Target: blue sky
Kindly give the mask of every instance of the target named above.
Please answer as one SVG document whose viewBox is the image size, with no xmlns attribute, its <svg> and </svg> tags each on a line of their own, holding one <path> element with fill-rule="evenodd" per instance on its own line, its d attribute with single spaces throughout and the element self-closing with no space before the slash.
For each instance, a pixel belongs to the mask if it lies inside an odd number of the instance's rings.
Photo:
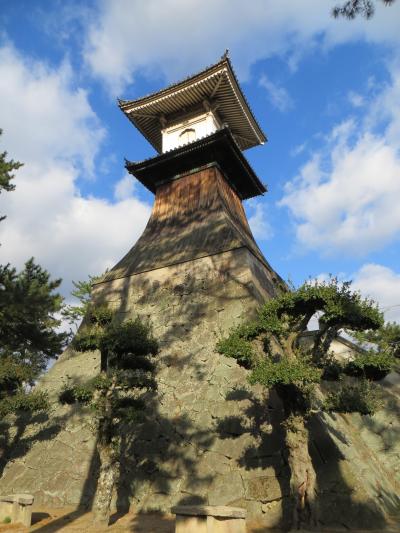
<svg viewBox="0 0 400 533">
<path fill-rule="evenodd" d="M 124 173 L 124 157 L 135 161 L 154 155 L 154 150 L 119 111 L 115 98 L 133 99 L 156 90 L 214 63 L 229 47 L 231 60 L 252 108 L 270 141 L 265 145 L 246 151 L 246 156 L 270 192 L 245 204 L 254 234 L 267 259 L 281 276 L 298 284 L 307 278 L 334 274 L 353 281 L 362 292 L 379 300 L 389 319 L 400 320 L 400 208 L 400 3 L 387 8 L 379 1 L 373 20 L 335 20 L 329 15 L 334 2 L 327 0 L 229 0 L 180 0 L 46 1 L 0 0 L 0 127 L 4 129 L 0 149 L 7 149 L 11 157 L 25 162 L 16 179 L 16 192 L 0 196 L 0 211 L 9 217 L 0 225 L 0 261 L 20 266 L 32 255 L 55 276 L 63 277 L 63 292 L 67 295 L 72 282 L 111 267 L 130 248 L 143 230 L 151 209 L 152 195 Z"/>
</svg>

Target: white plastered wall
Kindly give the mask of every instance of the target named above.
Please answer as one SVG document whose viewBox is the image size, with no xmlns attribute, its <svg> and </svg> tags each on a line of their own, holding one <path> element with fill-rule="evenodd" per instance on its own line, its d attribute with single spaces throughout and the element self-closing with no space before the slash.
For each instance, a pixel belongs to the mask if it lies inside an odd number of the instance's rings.
<svg viewBox="0 0 400 533">
<path fill-rule="evenodd" d="M 208 112 L 197 115 L 191 118 L 187 118 L 167 127 L 162 130 L 162 149 L 163 153 L 211 134 L 219 129 L 220 125 L 218 120 L 212 111 L 208 111 Z"/>
</svg>

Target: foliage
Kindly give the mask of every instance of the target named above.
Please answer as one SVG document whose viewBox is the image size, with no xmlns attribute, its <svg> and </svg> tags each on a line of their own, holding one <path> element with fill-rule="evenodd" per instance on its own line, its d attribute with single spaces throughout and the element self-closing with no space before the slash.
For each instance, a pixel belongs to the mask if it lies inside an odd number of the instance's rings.
<svg viewBox="0 0 400 533">
<path fill-rule="evenodd" d="M 335 277 L 322 282 L 306 282 L 297 289 L 287 291 L 264 303 L 255 322 L 244 324 L 232 330 L 227 338 L 221 339 L 217 345 L 217 350 L 229 357 L 233 357 L 243 366 L 251 369 L 249 379 L 250 383 L 259 383 L 268 388 L 275 388 L 284 401 L 288 415 L 302 413 L 305 417 L 312 411 L 315 397 L 315 387 L 323 379 L 338 379 L 342 373 L 370 376 L 389 372 L 393 365 L 393 358 L 385 353 L 372 351 L 358 354 L 350 364 L 343 364 L 335 360 L 330 350 L 331 344 L 341 329 L 348 329 L 354 332 L 358 332 L 366 330 L 375 331 L 383 327 L 383 315 L 374 302 L 361 296 L 359 292 L 352 290 L 350 282 L 340 283 Z M 301 342 L 309 321 L 318 311 L 321 315 L 319 331 L 313 336 L 308 336 L 308 343 Z"/>
<path fill-rule="evenodd" d="M 65 385 L 59 394 L 58 398 L 60 403 L 64 405 L 67 404 L 72 404 L 76 402 L 84 404 L 88 403 L 92 400 L 94 388 L 90 382 L 86 385 L 79 385 L 71 386 Z"/>
<path fill-rule="evenodd" d="M 90 307 L 91 299 L 92 287 L 94 283 L 104 276 L 89 276 L 87 280 L 83 281 L 73 282 L 74 289 L 71 293 L 72 296 L 79 300 L 79 305 L 65 305 L 62 311 L 62 316 L 72 325 L 76 325 L 88 312 Z"/>
<path fill-rule="evenodd" d="M 11 517 L 7 516 L 3 519 L 3 523 L 7 524 L 11 523 L 12 520 Z"/>
<path fill-rule="evenodd" d="M 19 411 L 41 411 L 47 409 L 48 405 L 47 395 L 40 391 L 29 392 L 29 388 L 46 367 L 49 359 L 58 356 L 68 337 L 65 333 L 57 333 L 56 329 L 61 322 L 54 317 L 62 308 L 62 297 L 54 292 L 59 286 L 62 280 L 51 280 L 49 273 L 30 259 L 20 273 L 9 265 L 0 265 L 0 418 Z M 0 193 L 4 191 L 9 192 L 15 190 L 15 185 L 11 183 L 14 177 L 13 171 L 21 167 L 21 163 L 7 159 L 7 152 L 1 152 L 0 157 Z"/>
<path fill-rule="evenodd" d="M 148 324 L 144 323 L 138 318 L 121 323 L 112 320 L 104 329 L 104 333 L 99 340 L 99 348 L 102 353 L 107 353 L 108 365 L 115 369 L 122 370 L 136 369 L 151 370 L 152 366 L 147 356 L 156 354 L 158 349 L 158 344 L 152 335 Z"/>
<path fill-rule="evenodd" d="M 45 408 L 45 402 L 41 393 L 27 393 L 27 386 L 33 384 L 39 375 L 46 367 L 49 360 L 59 354 L 67 339 L 67 335 L 63 333 L 57 333 L 56 329 L 60 322 L 54 315 L 61 310 L 62 303 L 62 297 L 53 291 L 60 285 L 60 280 L 51 280 L 49 273 L 38 265 L 31 259 L 25 264 L 25 268 L 19 273 L 9 265 L 0 266 L 0 412 L 3 417 L 14 410 L 40 410 Z"/>
<path fill-rule="evenodd" d="M 373 0 L 346 0 L 343 4 L 335 6 L 332 11 L 332 15 L 336 18 L 340 17 L 344 17 L 348 19 L 354 19 L 358 16 L 361 15 L 368 19 L 369 19 L 374 15 L 375 11 L 375 6 Z M 387 6 L 388 6 L 394 3 L 394 0 L 380 0 Z"/>
<path fill-rule="evenodd" d="M 14 394 L 4 396 L 0 402 L 0 418 L 3 418 L 8 415 L 13 413 L 17 413 L 21 411 L 27 411 L 32 412 L 45 411 L 49 408 L 48 396 L 46 392 L 40 391 L 32 391 L 28 393 L 22 390 L 20 390 Z"/>
<path fill-rule="evenodd" d="M 260 384 L 267 389 L 274 389 L 282 400 L 284 414 L 283 426 L 288 454 L 288 463 L 291 471 L 290 492 L 293 504 L 293 519 L 292 528 L 297 530 L 317 525 L 315 497 L 316 491 L 316 476 L 308 448 L 309 442 L 308 429 L 305 421 L 311 414 L 323 410 L 354 411 L 371 414 L 380 405 L 375 390 L 365 378 L 360 382 L 355 378 L 345 378 L 352 383 L 342 384 L 323 401 L 318 385 L 325 379 L 339 379 L 341 374 L 352 369 L 335 360 L 330 347 L 341 329 L 359 332 L 366 330 L 376 331 L 383 326 L 383 315 L 373 301 L 361 297 L 359 293 L 351 289 L 350 283 L 339 283 L 337 279 L 333 278 L 325 282 L 307 282 L 297 289 L 285 291 L 264 303 L 255 322 L 232 329 L 228 337 L 217 342 L 217 350 L 226 356 L 235 358 L 240 365 L 250 369 L 248 381 L 252 384 Z M 366 375 L 372 368 L 384 372 L 390 371 L 393 360 L 375 350 L 358 354 L 353 363 Z M 317 312 L 320 316 L 318 332 L 305 335 L 310 320 Z"/>
<path fill-rule="evenodd" d="M 365 346 L 371 345 L 375 345 L 377 351 L 391 352 L 394 357 L 400 358 L 400 324 L 393 322 L 388 322 L 376 330 L 371 330 L 356 332 L 351 332 L 351 333 L 359 343 Z"/>
<path fill-rule="evenodd" d="M 351 361 L 350 360 L 344 368 L 345 373 L 352 376 L 363 376 L 368 379 L 375 380 L 381 379 L 391 371 L 396 361 L 392 353 L 383 351 L 376 352 L 376 351 L 371 350 L 357 354 Z"/>
<path fill-rule="evenodd" d="M 328 353 L 324 360 L 322 371 L 321 379 L 328 381 L 335 381 L 339 380 L 342 375 L 345 371 L 346 363 L 343 362 L 336 359 L 332 353 Z"/>
<path fill-rule="evenodd" d="M 17 390 L 20 384 L 32 382 L 34 377 L 34 373 L 31 366 L 29 364 L 21 362 L 10 356 L 6 355 L 0 358 L 1 363 L 0 368 L 0 399 L 6 394 L 12 394 Z"/>
<path fill-rule="evenodd" d="M 217 344 L 217 351 L 222 354 L 228 357 L 235 358 L 242 367 L 250 368 L 254 357 L 254 352 L 250 341 L 240 336 L 237 331 L 232 331 L 231 335 L 225 338 L 220 339 Z"/>
<path fill-rule="evenodd" d="M 11 183 L 14 177 L 13 171 L 19 169 L 24 164 L 11 160 L 7 160 L 7 152 L 5 151 L 0 153 L 0 195 L 2 191 L 9 192 L 15 190 L 15 185 Z M 4 220 L 5 216 L 0 216 L 0 221 Z M 0 137 L 3 131 L 0 128 Z"/>
<path fill-rule="evenodd" d="M 364 415 L 368 414 L 372 414 L 381 407 L 382 403 L 380 392 L 378 388 L 365 379 L 361 379 L 351 383 L 340 382 L 339 386 L 335 391 L 328 393 L 324 405 L 325 410 L 346 413 L 357 412 Z"/>
<path fill-rule="evenodd" d="M 32 258 L 25 265 L 24 269 L 19 273 L 9 265 L 0 266 L 0 359 L 5 359 L 28 365 L 32 373 L 30 381 L 46 368 L 47 361 L 59 354 L 67 339 L 67 335 L 63 333 L 58 333 L 54 330 L 61 324 L 55 315 L 62 308 L 62 297 L 53 291 L 59 287 L 61 280 L 51 280 L 48 272 L 35 264 Z"/>
<path fill-rule="evenodd" d="M 265 359 L 254 368 L 249 378 L 251 384 L 259 383 L 267 388 L 271 388 L 280 385 L 289 385 L 293 384 L 299 387 L 310 384 L 320 382 L 322 370 L 309 363 L 307 360 L 299 359 L 289 360 L 283 359 L 275 363 L 269 359 Z"/>
</svg>

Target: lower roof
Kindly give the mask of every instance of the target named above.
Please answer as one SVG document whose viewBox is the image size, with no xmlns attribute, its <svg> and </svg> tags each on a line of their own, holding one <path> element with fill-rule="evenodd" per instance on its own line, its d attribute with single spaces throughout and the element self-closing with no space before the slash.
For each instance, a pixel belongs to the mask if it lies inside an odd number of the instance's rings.
<svg viewBox="0 0 400 533">
<path fill-rule="evenodd" d="M 154 193 L 159 185 L 177 178 L 210 164 L 216 164 L 219 168 L 228 182 L 242 200 L 248 199 L 265 193 L 267 189 L 257 176 L 235 141 L 229 128 L 222 128 L 215 133 L 152 158 L 139 162 L 126 161 L 126 169 L 133 175 L 148 189 Z"/>
</svg>

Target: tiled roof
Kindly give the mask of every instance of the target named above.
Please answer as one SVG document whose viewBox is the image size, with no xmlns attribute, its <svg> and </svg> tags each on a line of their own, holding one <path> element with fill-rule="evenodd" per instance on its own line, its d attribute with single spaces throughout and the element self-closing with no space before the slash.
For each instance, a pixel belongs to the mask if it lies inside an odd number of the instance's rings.
<svg viewBox="0 0 400 533">
<path fill-rule="evenodd" d="M 162 146 L 160 117 L 166 118 L 183 109 L 189 110 L 194 107 L 200 105 L 206 100 L 212 104 L 222 122 L 228 125 L 239 146 L 243 150 L 266 142 L 266 137 L 253 114 L 247 101 L 240 87 L 229 58 L 225 54 L 219 62 L 192 76 L 159 91 L 136 100 L 129 101 L 119 100 L 119 107 L 160 154 Z"/>
</svg>

